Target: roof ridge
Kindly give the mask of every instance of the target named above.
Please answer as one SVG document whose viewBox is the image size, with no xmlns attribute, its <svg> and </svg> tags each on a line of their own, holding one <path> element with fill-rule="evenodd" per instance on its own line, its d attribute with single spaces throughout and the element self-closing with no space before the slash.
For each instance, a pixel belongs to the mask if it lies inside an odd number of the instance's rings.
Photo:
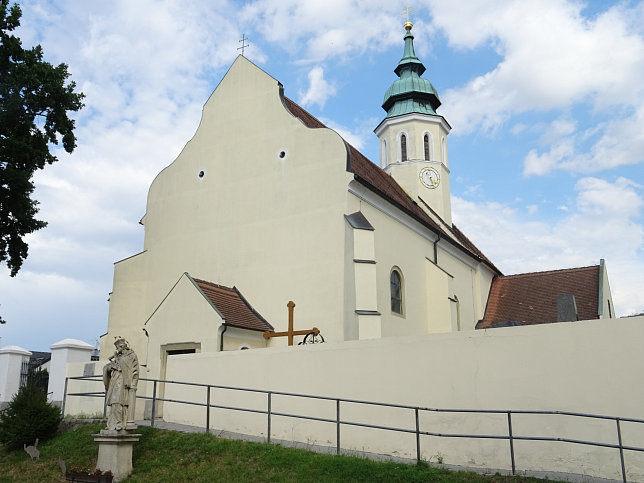
<svg viewBox="0 0 644 483">
<path fill-rule="evenodd" d="M 286 101 L 287 107 L 292 114 L 297 117 L 302 121 L 310 128 L 324 128 L 331 129 L 316 117 L 302 107 L 294 101 L 286 96 L 284 96 L 284 100 Z M 300 111 L 307 116 L 310 117 L 310 120 L 303 119 L 295 113 L 290 110 L 289 105 Z M 313 125 L 313 123 L 307 124 L 307 121 L 309 121 L 311 120 L 320 125 Z"/>
<path fill-rule="evenodd" d="M 218 284 L 201 279 L 195 278 L 193 278 L 194 281 L 198 283 L 202 283 L 213 287 L 222 289 L 226 290 L 230 292 L 234 292 L 234 288 L 232 288 L 219 284 Z"/>
<path fill-rule="evenodd" d="M 542 271 L 528 272 L 516 274 L 504 275 L 499 278 L 515 278 L 531 276 L 551 274 L 561 272 L 571 272 L 591 269 L 595 268 L 599 268 L 599 265 L 591 265 L 589 266 L 579 267 L 575 267 L 559 269 L 547 270 Z"/>
<path fill-rule="evenodd" d="M 253 307 L 241 292 L 236 286 L 233 286 L 233 290 L 252 313 L 264 322 L 269 326 L 271 331 L 274 331 L 274 327 L 258 312 Z"/>
</svg>

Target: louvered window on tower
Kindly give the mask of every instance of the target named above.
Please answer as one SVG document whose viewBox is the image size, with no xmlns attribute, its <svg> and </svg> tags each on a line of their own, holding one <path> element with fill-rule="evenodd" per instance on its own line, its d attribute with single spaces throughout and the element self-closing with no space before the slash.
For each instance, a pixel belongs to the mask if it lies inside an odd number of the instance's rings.
<svg viewBox="0 0 644 483">
<path fill-rule="evenodd" d="M 426 133 L 424 136 L 424 159 L 426 160 L 430 160 L 429 138 L 429 137 L 430 136 Z"/>
<path fill-rule="evenodd" d="M 401 134 L 400 140 L 401 146 L 401 161 L 407 161 L 407 147 L 406 136 L 405 134 Z"/>
</svg>

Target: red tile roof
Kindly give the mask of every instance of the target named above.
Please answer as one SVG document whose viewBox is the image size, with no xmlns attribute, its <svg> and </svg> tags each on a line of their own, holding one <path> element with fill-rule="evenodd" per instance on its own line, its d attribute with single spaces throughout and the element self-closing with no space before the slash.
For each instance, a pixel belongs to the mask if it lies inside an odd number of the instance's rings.
<svg viewBox="0 0 644 483">
<path fill-rule="evenodd" d="M 230 326 L 257 331 L 274 331 L 273 327 L 258 313 L 256 312 L 236 287 L 231 288 L 198 279 L 193 279 L 203 293 L 213 304 L 221 314 L 223 316 L 225 324 Z"/>
<path fill-rule="evenodd" d="M 484 318 L 476 327 L 480 329 L 487 328 L 501 323 L 513 322 L 519 325 L 528 325 L 557 322 L 557 295 L 562 294 L 574 294 L 579 320 L 598 319 L 599 273 L 600 266 L 585 267 L 496 277 L 493 281 L 489 296 Z"/>
<path fill-rule="evenodd" d="M 366 186 L 422 224 L 438 234 L 444 239 L 466 250 L 476 259 L 485 263 L 498 274 L 502 274 L 487 257 L 453 224 L 451 228 L 444 228 L 438 225 L 403 189 L 393 178 L 382 169 L 367 158 L 355 148 L 345 141 L 348 148 L 347 170 L 354 173 L 356 180 Z M 284 96 L 285 104 L 288 110 L 302 121 L 308 128 L 326 128 L 324 124 L 293 101 Z"/>
</svg>

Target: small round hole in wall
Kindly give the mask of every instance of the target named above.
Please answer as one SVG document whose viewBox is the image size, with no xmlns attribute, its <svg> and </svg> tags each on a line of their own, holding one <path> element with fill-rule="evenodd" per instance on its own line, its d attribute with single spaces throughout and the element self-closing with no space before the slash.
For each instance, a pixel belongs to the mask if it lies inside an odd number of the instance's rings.
<svg viewBox="0 0 644 483">
<path fill-rule="evenodd" d="M 286 152 L 284 151 L 280 151 L 279 154 L 279 158 L 281 159 L 285 158 L 286 154 Z"/>
<path fill-rule="evenodd" d="M 202 170 L 198 172 L 198 176 L 199 178 L 203 178 L 205 175 L 205 171 Z"/>
</svg>

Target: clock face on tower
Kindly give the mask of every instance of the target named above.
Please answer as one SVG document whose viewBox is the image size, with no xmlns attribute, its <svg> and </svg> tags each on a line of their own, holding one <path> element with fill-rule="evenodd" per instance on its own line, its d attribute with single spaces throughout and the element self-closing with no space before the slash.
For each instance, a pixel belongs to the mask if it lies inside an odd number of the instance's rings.
<svg viewBox="0 0 644 483">
<path fill-rule="evenodd" d="M 429 168 L 425 167 L 420 171 L 419 176 L 421 183 L 428 188 L 433 189 L 438 187 L 440 183 L 440 175 L 438 171 L 434 168 Z"/>
</svg>

